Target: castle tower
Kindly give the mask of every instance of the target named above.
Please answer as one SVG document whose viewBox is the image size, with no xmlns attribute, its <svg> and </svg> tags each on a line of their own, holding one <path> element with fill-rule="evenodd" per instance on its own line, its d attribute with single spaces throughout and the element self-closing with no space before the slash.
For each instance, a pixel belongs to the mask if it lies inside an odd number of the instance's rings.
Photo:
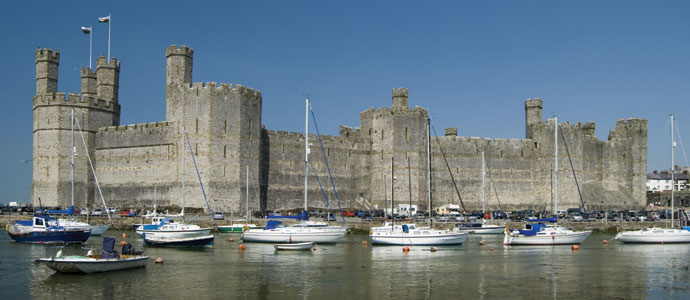
<svg viewBox="0 0 690 300">
<path fill-rule="evenodd" d="M 118 103 L 119 78 L 120 64 L 114 57 L 109 63 L 104 56 L 100 56 L 97 60 L 97 67 L 96 71 L 97 79 L 97 95 L 98 99 L 102 99 L 111 102 Z"/>
<path fill-rule="evenodd" d="M 368 198 L 371 203 L 376 204 L 380 207 L 386 207 L 386 200 L 391 201 L 391 190 L 390 175 L 391 171 L 390 160 L 394 157 L 394 166 L 397 180 L 394 186 L 396 203 L 409 203 L 411 193 L 412 205 L 421 205 L 420 209 L 425 210 L 424 200 L 426 192 L 427 148 L 426 140 L 428 112 L 420 107 L 408 108 L 408 98 L 409 92 L 407 88 L 395 88 L 392 92 L 392 106 L 388 108 L 382 108 L 375 111 L 371 109 L 360 114 L 361 132 L 369 136 L 371 145 L 371 153 L 369 161 L 370 171 L 370 186 Z M 408 158 L 411 162 L 408 170 Z M 386 191 L 382 188 L 386 186 Z"/>
<path fill-rule="evenodd" d="M 99 60 L 99 66 L 96 74 L 87 68 L 81 70 L 83 95 L 57 92 L 59 56 L 57 51 L 45 49 L 36 51 L 36 68 L 37 91 L 32 101 L 33 111 L 33 175 L 31 197 L 33 205 L 68 207 L 71 203 L 72 194 L 71 183 L 71 154 L 73 136 L 77 155 L 74 166 L 75 189 L 74 190 L 75 206 L 84 206 L 93 201 L 93 178 L 76 124 L 74 135 L 71 130 L 72 111 L 79 122 L 90 156 L 95 157 L 95 133 L 100 127 L 118 125 L 120 108 L 117 102 L 117 91 L 119 72 L 119 62 L 113 59 L 110 64 L 106 64 L 104 58 Z"/>
<path fill-rule="evenodd" d="M 528 139 L 531 139 L 533 135 L 533 125 L 541 124 L 542 120 L 542 113 L 543 101 L 537 97 L 533 99 L 527 99 L 525 103 L 526 125 L 526 133 L 525 137 Z"/>
<path fill-rule="evenodd" d="M 182 44 L 179 48 L 175 45 L 171 45 L 166 50 L 166 120 L 172 120 L 177 117 L 176 108 L 171 99 L 178 86 L 185 85 L 189 87 L 192 83 L 193 58 L 194 50 Z"/>
<path fill-rule="evenodd" d="M 53 51 L 50 49 L 41 49 L 37 49 L 35 54 L 36 66 L 36 94 L 47 93 L 53 93 L 57 91 L 58 69 L 60 56 L 59 51 Z"/>
<path fill-rule="evenodd" d="M 89 68 L 85 68 L 82 66 L 80 71 L 81 75 L 81 93 L 82 97 L 86 97 L 97 98 L 97 78 L 96 73 Z"/>
</svg>

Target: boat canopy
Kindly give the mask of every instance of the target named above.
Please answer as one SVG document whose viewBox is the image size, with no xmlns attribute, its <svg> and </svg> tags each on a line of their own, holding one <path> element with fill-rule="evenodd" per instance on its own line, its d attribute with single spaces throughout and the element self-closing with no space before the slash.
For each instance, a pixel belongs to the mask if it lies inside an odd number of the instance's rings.
<svg viewBox="0 0 690 300">
<path fill-rule="evenodd" d="M 284 227 L 285 225 L 280 221 L 273 220 L 269 220 L 264 228 L 265 230 L 276 229 L 274 228 Z"/>
<path fill-rule="evenodd" d="M 70 206 L 68 209 L 62 210 L 48 210 L 48 213 L 51 214 L 64 214 L 73 215 L 75 214 L 75 210 L 74 206 Z"/>
<path fill-rule="evenodd" d="M 545 228 L 546 228 L 546 224 L 544 223 L 537 223 L 535 224 L 526 224 L 526 229 L 521 229 L 520 228 L 519 233 L 525 236 L 534 236 L 539 232 Z"/>
<path fill-rule="evenodd" d="M 266 218 L 273 219 L 290 219 L 303 220 L 305 221 L 309 219 L 309 217 L 307 211 L 303 211 L 299 214 L 294 216 L 269 216 Z"/>
</svg>

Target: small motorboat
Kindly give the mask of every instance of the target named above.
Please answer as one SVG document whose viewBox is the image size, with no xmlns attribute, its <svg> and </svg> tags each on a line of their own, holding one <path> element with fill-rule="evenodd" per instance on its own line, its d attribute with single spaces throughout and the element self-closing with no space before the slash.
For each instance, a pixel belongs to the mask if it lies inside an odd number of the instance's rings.
<svg viewBox="0 0 690 300">
<path fill-rule="evenodd" d="M 177 247 L 181 248 L 190 247 L 212 247 L 214 242 L 214 237 L 213 235 L 186 237 L 181 238 L 165 236 L 159 236 L 155 234 L 149 233 L 144 233 L 144 239 L 147 246 L 160 247 Z"/>
<path fill-rule="evenodd" d="M 315 244 L 314 242 L 304 242 L 302 243 L 294 243 L 278 244 L 274 244 L 274 246 L 275 250 L 311 250 Z"/>
<path fill-rule="evenodd" d="M 114 250 L 115 238 L 105 236 L 103 243 L 103 250 L 102 254 L 92 254 L 92 249 L 84 256 L 63 256 L 61 249 L 55 257 L 46 258 L 42 258 L 37 261 L 44 264 L 49 268 L 61 273 L 92 273 L 113 271 L 141 267 L 145 266 L 149 256 L 138 255 L 120 254 Z M 137 251 L 130 250 L 132 253 Z"/>
</svg>

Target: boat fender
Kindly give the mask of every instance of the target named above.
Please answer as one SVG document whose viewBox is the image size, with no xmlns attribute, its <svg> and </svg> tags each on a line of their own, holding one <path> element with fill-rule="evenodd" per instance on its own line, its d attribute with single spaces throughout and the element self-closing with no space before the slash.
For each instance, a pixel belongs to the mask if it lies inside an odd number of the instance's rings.
<svg viewBox="0 0 690 300">
<path fill-rule="evenodd" d="M 244 225 L 242 229 L 244 230 L 242 231 L 246 231 L 245 232 L 249 230 L 249 226 L 248 225 Z"/>
<path fill-rule="evenodd" d="M 370 235 L 373 234 L 373 229 L 370 229 L 369 232 Z"/>
<path fill-rule="evenodd" d="M 9 231 L 9 224 L 10 226 L 9 222 L 7 225 L 6 223 L 6 231 L 10 232 Z"/>
</svg>

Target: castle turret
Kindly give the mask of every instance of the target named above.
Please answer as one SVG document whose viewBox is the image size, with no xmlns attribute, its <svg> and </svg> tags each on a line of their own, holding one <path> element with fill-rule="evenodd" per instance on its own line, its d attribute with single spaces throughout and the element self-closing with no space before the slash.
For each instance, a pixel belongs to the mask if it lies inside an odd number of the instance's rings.
<svg viewBox="0 0 690 300">
<path fill-rule="evenodd" d="M 409 90 L 406 88 L 394 88 L 392 94 L 393 102 L 392 109 L 407 108 L 408 106 L 408 100 Z"/>
<path fill-rule="evenodd" d="M 120 62 L 113 57 L 109 63 L 104 56 L 100 56 L 97 60 L 97 67 L 96 71 L 97 79 L 97 98 L 106 100 L 108 102 L 118 103 L 119 78 L 120 66 Z"/>
<path fill-rule="evenodd" d="M 542 113 L 543 101 L 537 97 L 533 99 L 527 99 L 525 103 L 526 123 L 526 138 L 531 139 L 533 134 L 532 126 L 538 124 L 542 123 Z"/>
<path fill-rule="evenodd" d="M 176 117 L 176 108 L 173 101 L 175 91 L 177 91 L 177 87 L 184 85 L 191 86 L 192 82 L 193 58 L 194 50 L 182 44 L 179 48 L 175 45 L 171 45 L 166 50 L 166 120 L 174 120 Z"/>
<path fill-rule="evenodd" d="M 58 70 L 60 55 L 58 50 L 42 49 L 38 48 L 35 53 L 36 65 L 36 94 L 57 92 Z"/>
<path fill-rule="evenodd" d="M 96 73 L 92 71 L 89 67 L 86 68 L 82 67 L 80 71 L 81 75 L 81 93 L 82 97 L 86 97 L 97 98 L 97 78 Z"/>
</svg>

